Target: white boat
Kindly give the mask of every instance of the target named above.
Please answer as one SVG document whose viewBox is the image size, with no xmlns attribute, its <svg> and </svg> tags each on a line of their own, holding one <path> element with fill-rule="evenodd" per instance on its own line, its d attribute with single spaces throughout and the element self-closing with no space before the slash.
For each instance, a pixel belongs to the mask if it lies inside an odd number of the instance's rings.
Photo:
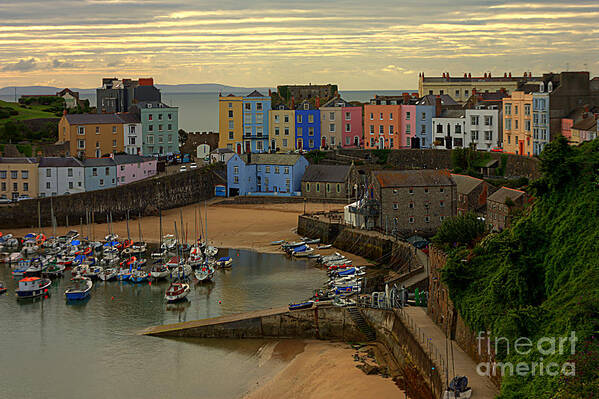
<svg viewBox="0 0 599 399">
<path fill-rule="evenodd" d="M 163 250 L 170 251 L 176 248 L 177 242 L 177 241 L 173 234 L 169 234 L 163 237 L 163 241 L 161 245 L 161 249 Z"/>
<path fill-rule="evenodd" d="M 195 271 L 195 276 L 199 283 L 200 282 L 206 282 L 211 280 L 215 272 L 215 270 L 212 266 L 208 264 L 204 264 L 199 268 Z"/>
<path fill-rule="evenodd" d="M 218 248 L 215 247 L 210 245 L 207 245 L 205 249 L 205 253 L 206 257 L 214 257 L 216 256 L 218 252 Z"/>
<path fill-rule="evenodd" d="M 87 269 L 83 274 L 83 276 L 89 278 L 93 280 L 99 278 L 99 275 L 103 272 L 103 268 L 99 266 L 91 266 L 87 268 Z"/>
<path fill-rule="evenodd" d="M 172 282 L 168 288 L 165 293 L 165 298 L 167 302 L 175 302 L 183 300 L 186 298 L 190 291 L 190 286 L 186 283 L 176 282 Z"/>
<path fill-rule="evenodd" d="M 190 255 L 188 259 L 188 262 L 193 269 L 194 269 L 202 265 L 203 261 L 202 251 L 200 247 L 196 245 L 195 245 L 191 248 L 190 253 Z"/>
<path fill-rule="evenodd" d="M 190 265 L 186 264 L 182 264 L 172 269 L 170 275 L 172 279 L 177 280 L 184 280 L 188 279 L 192 276 L 193 272 L 193 270 Z"/>
<path fill-rule="evenodd" d="M 77 277 L 72 279 L 74 284 L 65 290 L 65 295 L 68 300 L 84 300 L 90 296 L 90 292 L 93 286 L 92 279 L 85 277 Z"/>
<path fill-rule="evenodd" d="M 325 245 L 321 245 L 316 248 L 318 249 L 328 249 L 332 247 L 332 245 L 331 244 L 327 244 Z"/>
<path fill-rule="evenodd" d="M 37 297 L 43 295 L 48 292 L 48 288 L 52 284 L 50 279 L 44 279 L 37 277 L 28 277 L 19 281 L 19 287 L 16 293 L 17 299 L 24 299 Z"/>
<path fill-rule="evenodd" d="M 28 240 L 24 242 L 23 247 L 20 252 L 25 255 L 30 255 L 38 252 L 39 248 L 35 241 L 33 240 Z"/>
<path fill-rule="evenodd" d="M 158 264 L 153 267 L 152 268 L 150 272 L 150 277 L 155 280 L 164 279 L 168 278 L 171 274 L 171 271 L 167 266 L 162 264 Z"/>
<path fill-rule="evenodd" d="M 115 279 L 119 271 L 115 268 L 105 268 L 99 273 L 98 278 L 103 281 L 109 281 Z"/>
</svg>

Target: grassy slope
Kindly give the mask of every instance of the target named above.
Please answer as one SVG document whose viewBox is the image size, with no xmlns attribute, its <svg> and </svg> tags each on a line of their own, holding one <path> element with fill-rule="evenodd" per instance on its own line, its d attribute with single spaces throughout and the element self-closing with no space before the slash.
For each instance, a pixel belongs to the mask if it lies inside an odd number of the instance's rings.
<svg viewBox="0 0 599 399">
<path fill-rule="evenodd" d="M 1 101 L 0 99 L 0 107 L 7 108 L 11 108 L 16 110 L 20 113 L 17 115 L 11 116 L 5 119 L 0 119 L 0 124 L 3 124 L 10 120 L 14 121 L 18 121 L 31 119 L 42 118 L 57 118 L 57 116 L 53 113 L 42 111 L 49 106 L 45 105 L 32 105 L 31 109 L 27 108 L 23 108 L 20 104 L 16 103 Z"/>
<path fill-rule="evenodd" d="M 511 342 L 522 336 L 530 337 L 535 342 L 542 337 L 568 336 L 574 330 L 579 338 L 576 356 L 569 353 L 542 356 L 537 350 L 526 356 L 500 350 L 499 358 L 512 363 L 538 361 L 563 363 L 569 360 L 576 361 L 576 377 L 551 376 L 503 377 L 501 398 L 582 398 L 599 397 L 599 345 L 597 341 L 599 326 L 599 193 L 597 173 L 599 166 L 599 140 L 572 151 L 567 157 L 566 176 L 557 182 L 549 176 L 551 171 L 540 182 L 537 202 L 510 229 L 487 237 L 472 250 L 462 248 L 452 251 L 443 275 L 458 310 L 474 330 L 491 330 L 494 336 L 510 338 Z M 559 165 L 552 165 L 549 170 L 559 171 Z"/>
</svg>

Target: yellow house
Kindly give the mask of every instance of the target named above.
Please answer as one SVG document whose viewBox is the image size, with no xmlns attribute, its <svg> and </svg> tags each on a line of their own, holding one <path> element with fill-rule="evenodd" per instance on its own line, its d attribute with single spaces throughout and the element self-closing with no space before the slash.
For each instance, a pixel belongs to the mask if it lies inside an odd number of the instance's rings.
<svg viewBox="0 0 599 399">
<path fill-rule="evenodd" d="M 57 144 L 68 142 L 69 146 L 70 155 L 91 158 L 99 158 L 107 154 L 112 154 L 124 151 L 124 132 L 123 127 L 125 123 L 117 114 L 65 114 L 61 119 L 59 123 L 58 141 Z"/>
<path fill-rule="evenodd" d="M 591 116 L 581 120 L 574 124 L 571 129 L 571 136 L 569 142 L 573 145 L 577 145 L 582 143 L 588 141 L 594 140 L 597 136 L 598 131 L 597 126 L 597 121 L 592 113 Z"/>
<path fill-rule="evenodd" d="M 278 109 L 274 109 L 270 110 L 269 121 L 269 130 L 270 148 L 276 149 L 277 152 L 286 152 L 295 150 L 295 117 L 294 110 L 290 110 L 285 105 L 280 105 Z"/>
<path fill-rule="evenodd" d="M 225 97 L 221 96 L 219 98 L 219 148 L 227 148 L 241 154 L 243 151 L 243 110 L 242 108 L 243 98 L 231 94 Z"/>
<path fill-rule="evenodd" d="M 503 151 L 509 153 L 529 156 L 533 156 L 533 142 L 532 113 L 533 95 L 525 93 L 521 91 L 514 91 L 511 96 L 503 98 L 503 115 L 504 119 L 503 128 Z"/>
<path fill-rule="evenodd" d="M 24 197 L 36 198 L 38 195 L 38 161 L 34 158 L 0 158 L 0 198 L 6 198 L 16 200 L 19 196 Z"/>
</svg>

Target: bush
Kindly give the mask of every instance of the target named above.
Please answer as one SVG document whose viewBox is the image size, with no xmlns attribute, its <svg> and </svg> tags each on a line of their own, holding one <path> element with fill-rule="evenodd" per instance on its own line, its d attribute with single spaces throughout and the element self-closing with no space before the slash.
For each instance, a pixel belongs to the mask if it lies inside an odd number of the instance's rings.
<svg viewBox="0 0 599 399">
<path fill-rule="evenodd" d="M 462 246 L 471 246 L 485 235 L 487 231 L 484 221 L 479 219 L 474 213 L 469 213 L 464 215 L 459 215 L 445 220 L 440 227 L 432 240 L 437 246 L 445 248 L 450 248 Z"/>
</svg>

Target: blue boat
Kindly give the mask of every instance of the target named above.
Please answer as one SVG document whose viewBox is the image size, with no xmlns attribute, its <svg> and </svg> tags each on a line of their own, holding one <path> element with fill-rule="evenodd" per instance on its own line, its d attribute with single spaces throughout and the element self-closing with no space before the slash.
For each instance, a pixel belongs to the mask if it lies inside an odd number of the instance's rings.
<svg viewBox="0 0 599 399">
<path fill-rule="evenodd" d="M 93 284 L 90 278 L 84 277 L 78 277 L 73 279 L 74 284 L 65 290 L 66 299 L 70 301 L 75 300 L 84 300 L 90 296 Z"/>
<path fill-rule="evenodd" d="M 15 277 L 19 277 L 24 275 L 31 265 L 31 261 L 23 259 L 18 262 L 17 266 L 13 269 L 12 274 Z"/>
<path fill-rule="evenodd" d="M 352 268 L 348 268 L 337 272 L 338 276 L 350 276 L 355 274 L 356 270 L 353 266 Z"/>
<path fill-rule="evenodd" d="M 310 300 L 307 301 L 298 303 L 295 303 L 289 304 L 289 309 L 290 311 L 295 310 L 307 309 L 312 307 L 314 303 L 314 301 Z"/>
<path fill-rule="evenodd" d="M 120 269 L 117 275 L 117 280 L 121 281 L 125 281 L 129 280 L 132 274 L 132 272 L 131 268 L 127 269 Z"/>
<path fill-rule="evenodd" d="M 338 287 L 335 289 L 335 293 L 338 294 L 347 293 L 351 293 L 358 290 L 356 286 L 346 286 L 344 287 Z"/>
<path fill-rule="evenodd" d="M 130 279 L 133 283 L 140 283 L 148 281 L 148 273 L 142 270 L 136 270 L 131 274 Z"/>
<path fill-rule="evenodd" d="M 45 294 L 48 292 L 48 288 L 51 284 L 51 280 L 47 279 L 42 279 L 38 277 L 28 277 L 19 281 L 19 288 L 16 292 L 17 299 L 21 299 L 34 298 Z"/>
</svg>

